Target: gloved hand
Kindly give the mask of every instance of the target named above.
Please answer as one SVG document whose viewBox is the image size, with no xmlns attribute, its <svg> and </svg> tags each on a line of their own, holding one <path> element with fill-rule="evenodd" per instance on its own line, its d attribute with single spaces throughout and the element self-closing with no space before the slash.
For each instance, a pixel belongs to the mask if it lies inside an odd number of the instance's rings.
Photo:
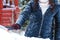
<svg viewBox="0 0 60 40">
<path fill-rule="evenodd" d="M 16 30 L 21 28 L 22 27 L 18 24 L 13 24 L 10 26 L 14 29 L 16 29 Z"/>
</svg>

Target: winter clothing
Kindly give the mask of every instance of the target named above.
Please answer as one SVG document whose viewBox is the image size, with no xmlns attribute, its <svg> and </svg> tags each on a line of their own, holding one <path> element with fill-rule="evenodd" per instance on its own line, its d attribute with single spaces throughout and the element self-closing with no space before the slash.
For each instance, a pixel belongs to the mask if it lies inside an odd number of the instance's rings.
<svg viewBox="0 0 60 40">
<path fill-rule="evenodd" d="M 19 24 L 15 24 L 11 25 L 12 28 L 18 30 L 16 29 L 20 29 L 21 28 Z"/>
<path fill-rule="evenodd" d="M 53 10 L 52 12 L 51 7 L 50 5 L 49 7 L 46 11 L 44 15 L 42 15 L 42 12 L 40 6 L 39 8 L 39 4 L 35 5 L 37 6 L 36 10 L 33 10 L 34 5 L 34 1 L 30 1 L 20 15 L 16 22 L 18 24 L 21 26 L 23 25 L 26 20 L 29 20 L 29 23 L 27 29 L 25 33 L 25 36 L 32 37 L 38 37 L 39 36 L 43 38 L 51 38 L 52 36 L 52 26 L 53 28 L 52 24 L 55 18 L 56 30 L 56 39 L 59 40 L 60 40 L 60 14 L 59 5 L 55 5 L 54 9 Z"/>
</svg>

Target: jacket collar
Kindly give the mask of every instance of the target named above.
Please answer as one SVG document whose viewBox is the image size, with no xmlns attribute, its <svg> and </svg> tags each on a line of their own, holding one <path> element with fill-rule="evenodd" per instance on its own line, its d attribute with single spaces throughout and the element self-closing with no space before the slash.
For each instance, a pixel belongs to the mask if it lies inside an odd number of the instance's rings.
<svg viewBox="0 0 60 40">
<path fill-rule="evenodd" d="M 58 12 L 58 6 L 55 6 L 52 12 L 52 9 L 51 11 L 52 6 L 49 6 L 49 7 L 46 11 L 44 15 L 44 16 L 51 15 L 49 16 L 54 15 Z M 41 12 L 39 13 L 42 14 L 41 8 L 39 7 L 39 3 L 37 6 L 37 10 Z"/>
<path fill-rule="evenodd" d="M 52 6 L 48 6 L 50 7 L 46 10 L 45 14 L 49 11 L 51 10 Z M 37 10 L 38 8 L 41 12 L 42 13 L 40 5 L 39 7 L 39 2 L 37 5 Z"/>
</svg>

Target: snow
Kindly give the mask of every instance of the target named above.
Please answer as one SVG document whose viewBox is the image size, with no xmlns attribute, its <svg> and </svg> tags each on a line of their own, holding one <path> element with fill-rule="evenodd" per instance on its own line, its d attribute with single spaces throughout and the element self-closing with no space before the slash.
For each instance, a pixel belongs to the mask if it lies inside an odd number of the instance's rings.
<svg viewBox="0 0 60 40">
<path fill-rule="evenodd" d="M 6 29 L 5 27 L 0 25 L 0 40 L 49 40 L 51 39 L 47 38 L 46 39 L 33 37 L 29 38 L 31 37 L 25 37 L 23 34 L 23 36 L 19 34 L 12 32 L 7 31 L 7 27 Z M 24 33 L 24 32 L 23 31 L 23 33 Z M 21 34 L 22 34 L 22 33 L 21 32 Z"/>
<path fill-rule="evenodd" d="M 1 25 L 0 27 L 0 40 L 13 40 L 15 39 L 11 37 L 10 33 L 9 33 L 4 29 L 1 28 Z"/>
</svg>

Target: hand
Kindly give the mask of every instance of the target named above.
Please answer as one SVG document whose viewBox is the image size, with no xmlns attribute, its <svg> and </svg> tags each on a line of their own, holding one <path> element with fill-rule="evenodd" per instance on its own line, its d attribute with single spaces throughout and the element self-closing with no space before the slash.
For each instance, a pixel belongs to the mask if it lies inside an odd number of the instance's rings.
<svg viewBox="0 0 60 40">
<path fill-rule="evenodd" d="M 11 25 L 12 28 L 18 30 L 16 29 L 20 29 L 22 27 L 18 24 L 15 24 Z"/>
</svg>

